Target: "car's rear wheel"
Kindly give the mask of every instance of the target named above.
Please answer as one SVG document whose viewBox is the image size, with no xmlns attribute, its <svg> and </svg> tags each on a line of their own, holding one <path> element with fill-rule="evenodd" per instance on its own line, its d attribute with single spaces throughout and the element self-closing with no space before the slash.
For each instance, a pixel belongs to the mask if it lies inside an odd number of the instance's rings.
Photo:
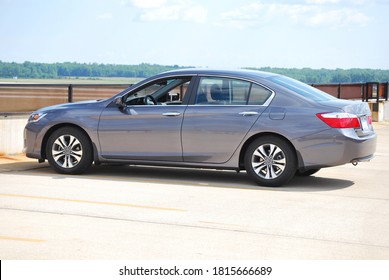
<svg viewBox="0 0 389 280">
<path fill-rule="evenodd" d="M 59 173 L 72 174 L 79 174 L 84 172 L 91 166 L 93 159 L 93 151 L 91 143 L 89 139 L 85 133 L 79 129 L 72 127 L 62 127 L 52 133 L 47 141 L 46 152 L 47 158 L 51 166 Z"/>
<path fill-rule="evenodd" d="M 260 185 L 264 186 L 277 187 L 286 183 L 293 177 L 296 172 L 297 164 L 296 156 L 293 147 L 286 141 L 281 138 L 274 136 L 264 136 L 257 139 L 252 143 L 249 146 L 246 151 L 245 158 L 245 168 L 249 176 Z"/>
</svg>

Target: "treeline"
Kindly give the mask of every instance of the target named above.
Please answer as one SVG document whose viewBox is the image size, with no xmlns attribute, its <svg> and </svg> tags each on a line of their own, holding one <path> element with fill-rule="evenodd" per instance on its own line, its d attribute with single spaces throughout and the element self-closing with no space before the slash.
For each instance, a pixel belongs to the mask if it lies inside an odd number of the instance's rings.
<svg viewBox="0 0 389 280">
<path fill-rule="evenodd" d="M 0 77 L 5 78 L 12 78 L 16 77 L 21 78 L 33 78 L 48 79 L 66 77 L 129 77 L 146 78 L 161 72 L 181 68 L 177 65 L 171 66 L 167 66 L 143 63 L 138 65 L 125 65 L 109 64 L 87 63 L 66 62 L 62 63 L 40 63 L 30 62 L 18 63 L 12 62 L 12 63 L 0 61 Z"/>
<path fill-rule="evenodd" d="M 78 63 L 74 62 L 54 63 L 36 63 L 27 61 L 23 63 L 7 62 L 0 61 L 0 78 L 38 78 L 42 79 L 74 77 L 129 77 L 146 78 L 161 72 L 175 69 L 184 68 L 177 65 L 171 66 L 144 63 L 137 65 L 102 64 L 94 63 Z M 377 82 L 389 82 L 389 70 L 369 69 L 337 69 L 333 70 L 327 69 L 317 69 L 305 68 L 301 69 L 291 68 L 282 68 L 263 67 L 259 68 L 249 68 L 258 70 L 282 74 L 310 84 L 326 83 L 354 83 Z"/>
<path fill-rule="evenodd" d="M 359 68 L 349 69 L 318 69 L 304 68 L 300 69 L 292 68 L 279 68 L 263 67 L 261 68 L 249 68 L 269 72 L 276 73 L 291 77 L 306 83 L 310 84 L 314 84 L 345 83 L 355 83 L 378 82 L 389 82 L 389 70 L 371 69 L 363 69 Z"/>
</svg>

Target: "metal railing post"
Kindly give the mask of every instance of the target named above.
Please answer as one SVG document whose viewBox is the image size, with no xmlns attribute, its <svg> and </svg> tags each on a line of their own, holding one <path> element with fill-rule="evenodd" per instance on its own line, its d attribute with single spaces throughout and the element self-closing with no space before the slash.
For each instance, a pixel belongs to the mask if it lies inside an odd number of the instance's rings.
<svg viewBox="0 0 389 280">
<path fill-rule="evenodd" d="M 69 103 L 73 102 L 73 86 L 71 83 L 68 87 L 68 101 Z"/>
<path fill-rule="evenodd" d="M 367 93 L 367 87 L 365 82 L 362 86 L 362 101 L 367 102 L 368 102 Z"/>
<path fill-rule="evenodd" d="M 341 97 L 341 83 L 339 83 L 338 86 L 338 90 L 337 95 L 339 96 L 337 96 L 339 100 Z"/>
</svg>

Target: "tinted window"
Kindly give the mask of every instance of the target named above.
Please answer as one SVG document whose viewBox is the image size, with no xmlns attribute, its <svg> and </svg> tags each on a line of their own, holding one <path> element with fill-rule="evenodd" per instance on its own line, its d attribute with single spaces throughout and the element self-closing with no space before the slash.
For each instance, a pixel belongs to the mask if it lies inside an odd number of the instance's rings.
<svg viewBox="0 0 389 280">
<path fill-rule="evenodd" d="M 302 96 L 311 100 L 318 101 L 324 101 L 336 99 L 336 98 L 326 93 L 308 85 L 299 81 L 283 76 L 274 76 L 270 78 L 269 79 L 269 80 L 290 90 Z"/>
<path fill-rule="evenodd" d="M 245 104 L 254 105 L 262 105 L 271 95 L 272 92 L 260 86 L 247 81 L 225 78 L 203 77 L 200 80 L 195 103 L 201 105 L 247 105 Z"/>
<path fill-rule="evenodd" d="M 270 96 L 271 96 L 272 92 L 256 84 L 252 84 L 252 86 L 250 92 L 248 103 L 248 105 L 263 105 Z"/>
</svg>

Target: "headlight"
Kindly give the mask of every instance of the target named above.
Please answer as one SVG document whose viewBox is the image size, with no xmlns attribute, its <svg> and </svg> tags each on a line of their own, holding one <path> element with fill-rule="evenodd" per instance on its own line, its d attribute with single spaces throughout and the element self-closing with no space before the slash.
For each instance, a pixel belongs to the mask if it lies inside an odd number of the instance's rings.
<svg viewBox="0 0 389 280">
<path fill-rule="evenodd" d="M 28 122 L 37 122 L 45 116 L 46 116 L 46 113 L 33 113 L 29 118 Z"/>
</svg>

